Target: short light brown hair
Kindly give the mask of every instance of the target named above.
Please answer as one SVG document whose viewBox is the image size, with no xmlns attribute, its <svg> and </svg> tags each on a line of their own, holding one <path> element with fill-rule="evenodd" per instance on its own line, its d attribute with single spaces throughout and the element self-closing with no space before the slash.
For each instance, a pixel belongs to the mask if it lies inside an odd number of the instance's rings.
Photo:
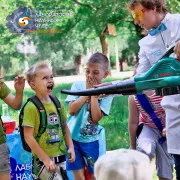
<svg viewBox="0 0 180 180">
<path fill-rule="evenodd" d="M 162 13 L 166 13 L 167 11 L 166 5 L 166 1 L 164 0 L 131 0 L 128 6 L 129 11 L 130 10 L 134 10 L 134 9 L 137 4 L 141 4 L 142 6 L 148 10 L 154 10 L 156 7 L 157 11 L 157 12 Z"/>
<path fill-rule="evenodd" d="M 104 70 L 108 70 L 109 68 L 109 61 L 107 57 L 107 56 L 104 55 L 104 54 L 97 52 L 93 54 L 92 54 L 88 60 L 87 64 L 90 63 L 94 64 L 92 63 L 98 63 L 103 65 L 104 69 Z"/>
<path fill-rule="evenodd" d="M 29 68 L 25 74 L 26 75 L 26 79 L 28 83 L 29 85 L 31 81 L 33 81 L 37 74 L 39 70 L 46 68 L 48 68 L 52 70 L 52 68 L 51 64 L 47 61 L 42 61 L 40 62 L 39 62 L 31 67 L 32 68 Z"/>
</svg>

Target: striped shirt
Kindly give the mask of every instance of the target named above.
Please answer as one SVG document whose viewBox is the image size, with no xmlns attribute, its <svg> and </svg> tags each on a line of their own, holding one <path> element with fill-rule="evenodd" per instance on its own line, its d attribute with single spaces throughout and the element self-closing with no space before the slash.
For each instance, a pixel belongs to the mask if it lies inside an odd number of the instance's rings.
<svg viewBox="0 0 180 180">
<path fill-rule="evenodd" d="M 163 128 L 165 127 L 165 112 L 162 107 L 161 104 L 160 104 L 163 97 L 161 96 L 156 96 L 156 95 L 154 92 L 152 95 L 148 95 L 149 100 L 151 103 L 154 109 L 155 114 L 156 114 L 161 121 Z M 141 106 L 138 101 L 136 97 L 137 96 L 134 96 L 135 102 L 138 109 L 140 113 L 139 114 L 139 121 L 144 123 L 146 125 L 153 128 L 157 128 L 157 127 L 153 121 L 151 119 L 149 115 L 149 114 L 146 113 Z"/>
</svg>

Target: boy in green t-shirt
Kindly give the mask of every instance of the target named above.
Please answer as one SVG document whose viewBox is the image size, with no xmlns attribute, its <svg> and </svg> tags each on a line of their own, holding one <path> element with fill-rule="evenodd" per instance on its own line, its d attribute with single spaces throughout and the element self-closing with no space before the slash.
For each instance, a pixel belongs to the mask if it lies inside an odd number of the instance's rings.
<svg viewBox="0 0 180 180">
<path fill-rule="evenodd" d="M 18 110 L 21 106 L 23 94 L 24 84 L 25 86 L 25 81 L 23 77 L 18 76 L 18 77 L 15 78 L 14 83 L 14 87 L 16 91 L 16 95 L 14 97 L 14 95 L 10 93 L 10 90 L 2 80 L 3 80 L 3 77 L 0 77 L 0 99 L 1 99 L 7 104 L 14 109 Z M 3 130 L 2 123 L 0 120 L 0 179 L 3 180 L 9 180 L 10 178 L 10 165 L 9 152 L 8 147 L 6 143 L 6 138 L 5 133 Z"/>
<path fill-rule="evenodd" d="M 23 123 L 25 140 L 31 149 L 33 153 L 33 173 L 37 176 L 32 176 L 37 178 L 39 174 L 40 170 L 41 170 L 45 167 L 47 171 L 51 173 L 56 172 L 56 165 L 64 169 L 65 169 L 65 158 L 64 151 L 66 150 L 65 143 L 66 143 L 68 147 L 68 153 L 70 153 L 69 162 L 73 162 L 75 159 L 74 147 L 72 141 L 69 130 L 66 124 L 66 120 L 67 118 L 63 106 L 61 106 L 62 122 L 63 122 L 61 131 L 61 123 L 59 118 L 58 113 L 54 104 L 51 100 L 49 96 L 52 92 L 54 85 L 53 75 L 52 68 L 47 62 L 42 62 L 35 65 L 28 70 L 26 74 L 26 78 L 30 86 L 35 92 L 35 94 L 39 99 L 43 105 L 46 111 L 47 117 L 47 124 L 45 132 L 41 135 L 38 141 L 35 138 L 37 135 L 40 123 L 40 118 L 38 110 L 34 104 L 30 102 L 25 106 L 24 111 Z M 66 139 L 64 144 L 63 139 Z M 36 158 L 36 163 L 34 162 Z M 62 135 L 65 134 L 65 137 Z"/>
</svg>

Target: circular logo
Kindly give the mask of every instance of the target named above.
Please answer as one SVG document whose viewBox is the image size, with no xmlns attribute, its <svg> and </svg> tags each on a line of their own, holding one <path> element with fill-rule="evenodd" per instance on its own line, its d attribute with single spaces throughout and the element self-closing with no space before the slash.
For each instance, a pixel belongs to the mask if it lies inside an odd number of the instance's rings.
<svg viewBox="0 0 180 180">
<path fill-rule="evenodd" d="M 29 153 L 25 152 L 23 152 L 20 156 L 20 160 L 25 163 L 30 162 L 31 158 L 31 155 Z"/>
<path fill-rule="evenodd" d="M 25 34 L 29 32 L 26 30 L 36 30 L 36 15 L 35 10 L 34 10 L 30 8 L 25 7 L 21 7 L 17 9 L 14 12 L 6 18 L 8 22 L 6 24 L 7 27 L 9 28 L 10 32 L 15 33 Z"/>
</svg>

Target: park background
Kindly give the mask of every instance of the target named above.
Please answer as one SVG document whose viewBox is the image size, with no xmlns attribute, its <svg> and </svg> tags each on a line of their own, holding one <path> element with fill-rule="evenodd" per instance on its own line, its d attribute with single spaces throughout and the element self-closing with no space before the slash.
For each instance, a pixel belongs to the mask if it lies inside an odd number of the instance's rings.
<svg viewBox="0 0 180 180">
<path fill-rule="evenodd" d="M 133 67 L 138 61 L 137 55 L 139 50 L 138 41 L 147 34 L 138 27 L 133 24 L 133 19 L 126 9 L 128 0 L 56 0 L 52 1 L 42 0 L 0 0 L 0 57 L 1 75 L 5 75 L 5 81 L 11 85 L 13 80 L 16 75 L 23 74 L 30 66 L 39 61 L 46 60 L 50 61 L 53 67 L 54 74 L 55 78 L 64 76 L 65 82 L 57 81 L 55 89 L 53 93 L 58 96 L 63 104 L 65 99 L 66 95 L 60 94 L 60 89 L 70 89 L 72 83 L 69 79 L 76 77 L 83 77 L 85 63 L 92 53 L 97 52 L 101 52 L 109 57 L 110 61 L 110 76 L 104 81 L 109 81 L 127 78 L 132 76 Z M 120 148 L 129 148 L 129 138 L 127 126 L 128 115 L 127 96 L 121 96 L 114 98 L 109 116 L 102 119 L 99 123 L 105 128 L 106 134 L 106 140 L 107 150 L 112 150 Z M 7 26 L 7 17 L 20 7 L 28 7 L 35 10 L 39 16 L 38 27 L 38 31 L 31 33 L 12 33 Z M 180 4 L 179 0 L 168 0 L 166 2 L 169 11 L 173 13 L 180 13 Z M 26 86 L 24 93 L 24 101 L 34 93 Z M 11 116 L 18 121 L 18 112 L 9 108 Z M 125 72 L 132 70 L 126 77 L 120 72 Z M 57 17 L 52 14 L 58 13 Z M 1 100 L 0 105 L 3 104 Z M 66 109 L 67 112 L 67 104 Z"/>
</svg>

